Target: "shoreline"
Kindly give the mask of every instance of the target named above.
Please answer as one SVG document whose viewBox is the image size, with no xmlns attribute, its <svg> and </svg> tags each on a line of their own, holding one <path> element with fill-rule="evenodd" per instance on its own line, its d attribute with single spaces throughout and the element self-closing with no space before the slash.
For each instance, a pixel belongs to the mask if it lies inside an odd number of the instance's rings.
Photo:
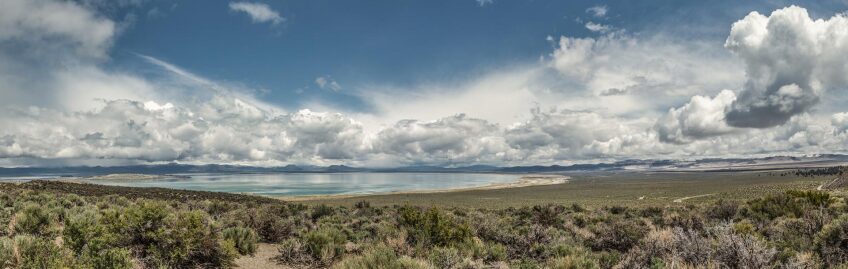
<svg viewBox="0 0 848 269">
<path fill-rule="evenodd" d="M 447 193 L 468 191 L 489 190 L 508 189 L 535 186 L 540 186 L 562 184 L 567 183 L 571 178 L 570 176 L 551 174 L 515 174 L 518 178 L 512 182 L 494 183 L 479 186 L 438 189 L 403 190 L 384 192 L 337 194 L 317 194 L 286 196 L 287 195 L 266 195 L 251 193 L 232 193 L 236 194 L 258 196 L 290 202 L 341 199 L 373 196 L 407 194 L 416 194 Z M 46 179 L 46 180 L 70 183 L 102 185 L 107 186 L 111 186 L 111 184 L 103 184 L 103 181 L 120 182 L 145 181 L 176 177 L 187 177 L 180 175 L 123 174 L 109 174 L 105 175 L 82 177 L 70 177 Z"/>
<path fill-rule="evenodd" d="M 115 174 L 110 174 L 90 176 L 60 177 L 54 179 L 58 181 L 77 183 L 83 183 L 100 184 L 105 181 L 106 182 L 139 182 L 175 178 L 189 178 L 189 176 L 164 174 L 153 174 L 131 173 L 113 173 Z"/>
<path fill-rule="evenodd" d="M 481 190 L 487 190 L 506 189 L 536 186 L 554 185 L 567 183 L 572 178 L 569 176 L 561 175 L 539 174 L 532 174 L 519 177 L 516 181 L 504 183 L 494 183 L 481 186 L 471 187 L 466 187 L 443 189 L 419 190 L 398 191 L 375 193 L 349 194 L 328 194 L 310 195 L 288 196 L 265 196 L 267 197 L 289 202 L 310 201 L 320 200 L 339 199 L 386 195 L 411 194 L 444 193 Z"/>
</svg>

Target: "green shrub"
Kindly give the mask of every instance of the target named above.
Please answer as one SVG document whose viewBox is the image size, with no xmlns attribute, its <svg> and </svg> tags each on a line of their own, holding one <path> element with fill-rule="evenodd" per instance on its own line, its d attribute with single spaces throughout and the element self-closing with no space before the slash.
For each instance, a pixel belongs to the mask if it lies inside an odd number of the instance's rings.
<svg viewBox="0 0 848 269">
<path fill-rule="evenodd" d="M 495 243 L 496 244 L 492 244 L 488 245 L 487 250 L 487 254 L 486 261 L 507 261 L 508 257 L 507 248 L 503 245 Z"/>
<path fill-rule="evenodd" d="M 654 206 L 650 206 L 639 210 L 639 216 L 646 218 L 651 218 L 649 219 L 656 220 L 660 219 L 663 215 L 663 209 L 659 207 Z"/>
<path fill-rule="evenodd" d="M 531 223 L 541 225 L 547 227 L 561 225 L 563 221 L 559 216 L 565 213 L 565 207 L 558 205 L 548 204 L 550 205 L 537 205 L 530 208 L 521 208 L 518 213 L 519 218 L 525 221 L 529 221 Z"/>
<path fill-rule="evenodd" d="M 126 269 L 133 268 L 132 257 L 130 251 L 124 248 L 108 248 L 110 249 L 105 249 L 95 252 L 90 252 L 88 251 L 84 252 L 82 256 L 77 258 L 78 267 L 82 268 L 105 269 Z"/>
<path fill-rule="evenodd" d="M 755 235 L 756 233 L 756 229 L 752 223 L 747 220 L 743 220 L 741 221 L 733 224 L 733 231 L 736 233 L 740 234 L 744 234 Z"/>
<path fill-rule="evenodd" d="M 154 241 L 151 245 L 153 256 L 164 265 L 171 267 L 189 268 L 198 266 L 211 267 L 229 267 L 237 255 L 237 251 L 230 241 L 219 240 L 219 234 L 214 231 L 209 219 L 205 213 L 200 211 L 183 211 L 169 216 L 166 220 L 166 227 L 160 232 L 155 234 Z"/>
<path fill-rule="evenodd" d="M 292 219 L 286 218 L 280 218 L 276 219 L 269 219 L 261 223 L 261 225 L 257 231 L 261 238 L 268 242 L 279 242 L 290 236 L 294 235 L 296 227 L 296 223 Z"/>
<path fill-rule="evenodd" d="M 738 203 L 724 200 L 720 199 L 713 205 L 708 207 L 705 214 L 708 218 L 717 220 L 728 221 L 733 219 L 737 213 L 739 209 Z"/>
<path fill-rule="evenodd" d="M 408 207 L 402 207 L 398 209 L 399 220 L 398 221 L 401 226 L 406 227 L 409 231 L 411 243 L 413 245 L 421 244 L 424 246 L 452 246 L 470 240 L 471 236 L 471 231 L 467 224 L 458 222 L 438 209 L 434 207 L 423 213 L 418 208 Z"/>
<path fill-rule="evenodd" d="M 213 225 L 212 221 L 206 213 L 201 211 L 189 211 L 173 210 L 166 203 L 145 201 L 128 207 L 125 215 L 109 216 L 113 213 L 107 213 L 104 217 L 106 225 L 123 232 L 122 235 L 129 246 L 139 250 L 139 254 L 148 267 L 175 267 L 184 268 L 201 266 L 206 267 L 230 267 L 238 254 L 232 242 L 220 239 L 220 234 Z"/>
<path fill-rule="evenodd" d="M 132 268 L 130 252 L 124 248 L 118 247 L 118 236 L 110 232 L 105 225 L 99 223 L 100 217 L 95 210 L 86 210 L 81 212 L 76 212 L 70 215 L 66 221 L 63 233 L 64 246 L 68 247 L 76 257 L 78 267 L 93 268 Z"/>
<path fill-rule="evenodd" d="M 413 260 L 407 257 L 400 257 L 391 249 L 382 245 L 378 245 L 359 256 L 353 256 L 342 260 L 331 268 L 338 269 L 423 269 L 433 267 L 423 262 Z"/>
<path fill-rule="evenodd" d="M 457 249 L 450 247 L 445 248 L 443 247 L 438 247 L 431 250 L 428 256 L 429 261 L 437 268 L 456 268 L 459 264 L 463 262 L 463 257 L 459 253 Z"/>
<path fill-rule="evenodd" d="M 307 250 L 305 246 L 299 239 L 295 238 L 291 238 L 281 242 L 278 248 L 279 252 L 275 259 L 281 263 L 286 265 L 303 266 L 308 266 L 313 264 L 314 260 L 311 254 Z"/>
<path fill-rule="evenodd" d="M 829 193 L 817 191 L 805 191 L 791 190 L 784 193 L 775 195 L 769 195 L 764 198 L 760 198 L 749 201 L 749 206 L 752 212 L 758 215 L 754 216 L 764 217 L 770 220 L 783 216 L 796 217 L 800 217 L 811 208 L 819 209 L 828 207 L 834 200 Z"/>
<path fill-rule="evenodd" d="M 50 240 L 29 235 L 19 235 L 15 237 L 15 242 L 19 253 L 20 259 L 17 264 L 18 268 L 46 269 L 51 268 L 62 268 L 66 266 L 64 254 L 61 249 Z"/>
<path fill-rule="evenodd" d="M 294 221 L 292 215 L 303 210 L 301 207 L 295 206 L 271 205 L 266 205 L 256 209 L 240 211 L 238 210 L 229 212 L 222 218 L 227 227 L 238 226 L 242 226 L 253 229 L 263 241 L 275 243 L 280 242 L 296 233 L 295 226 L 299 224 Z"/>
<path fill-rule="evenodd" d="M 0 237 L 0 268 L 13 268 L 15 264 L 16 259 L 14 253 L 14 242 L 11 238 L 7 237 Z"/>
<path fill-rule="evenodd" d="M 595 236 L 591 243 L 592 248 L 598 250 L 616 250 L 621 252 L 625 252 L 633 246 L 642 238 L 646 235 L 649 229 L 639 220 L 635 219 L 615 218 L 610 218 L 607 222 L 601 223 L 593 227 L 592 231 L 594 232 Z"/>
<path fill-rule="evenodd" d="M 617 264 L 618 264 L 621 259 L 622 253 L 615 251 L 602 251 L 595 253 L 599 264 L 601 268 L 613 268 Z"/>
<path fill-rule="evenodd" d="M 728 226 L 722 225 L 713 229 L 713 233 L 716 241 L 716 246 L 713 258 L 716 263 L 722 268 L 767 268 L 771 267 L 776 258 L 777 251 L 773 248 L 764 243 L 758 238 L 749 234 L 742 234 L 734 232 L 732 228 Z"/>
<path fill-rule="evenodd" d="M 241 227 L 234 227 L 223 230 L 222 234 L 224 239 L 233 242 L 235 247 L 241 255 L 253 255 L 256 251 L 258 237 L 254 231 L 250 229 Z"/>
<path fill-rule="evenodd" d="M 600 266 L 597 259 L 593 257 L 591 252 L 581 246 L 566 244 L 560 244 L 554 248 L 553 259 L 548 261 L 547 268 L 554 268 L 573 269 L 580 268 L 600 268 Z"/>
<path fill-rule="evenodd" d="M 63 232 L 64 245 L 78 255 L 86 248 L 96 251 L 107 248 L 116 240 L 112 234 L 108 231 L 104 225 L 100 225 L 99 220 L 100 218 L 98 213 L 91 210 L 74 213 L 65 221 Z"/>
<path fill-rule="evenodd" d="M 511 256 L 515 258 L 526 258 L 535 259 L 541 262 L 548 258 L 552 254 L 551 247 L 555 244 L 554 240 L 561 234 L 556 228 L 547 228 L 537 224 L 533 224 L 528 226 L 519 226 L 515 230 L 511 231 L 508 239 L 502 242 L 507 248 Z"/>
<path fill-rule="evenodd" d="M 12 208 L 6 208 L 0 207 L 0 236 L 9 236 L 11 231 L 8 228 L 13 216 Z"/>
<path fill-rule="evenodd" d="M 827 207 L 835 201 L 828 192 L 820 191 L 808 191 L 794 190 L 790 190 L 785 193 L 791 196 L 799 198 L 816 207 Z"/>
<path fill-rule="evenodd" d="M 324 204 L 320 204 L 314 208 L 310 216 L 314 222 L 323 217 L 333 215 L 334 211 L 335 210 L 331 207 Z"/>
<path fill-rule="evenodd" d="M 468 257 L 475 260 L 482 259 L 486 258 L 488 254 L 488 249 L 486 245 L 483 241 L 478 238 L 472 238 L 456 245 L 455 248 L 460 251 L 460 255 L 464 257 Z"/>
<path fill-rule="evenodd" d="M 837 219 L 826 225 L 816 236 L 814 243 L 817 252 L 825 263 L 832 266 L 835 265 L 848 262 L 848 240 L 845 239 L 848 238 L 848 215 L 842 215 Z"/>
<path fill-rule="evenodd" d="M 216 200 L 207 201 L 206 209 L 205 211 L 211 216 L 215 217 L 219 217 L 228 212 L 237 209 L 239 204 L 235 204 L 227 202 Z"/>
<path fill-rule="evenodd" d="M 355 208 L 358 209 L 362 209 L 369 208 L 371 207 L 370 202 L 366 201 L 362 200 L 364 201 L 359 201 L 355 203 Z"/>
<path fill-rule="evenodd" d="M 585 212 L 586 210 L 586 208 L 579 204 L 575 203 L 574 203 L 570 206 L 571 210 L 571 211 L 580 213 L 581 212 Z"/>
<path fill-rule="evenodd" d="M 622 214 L 628 211 L 628 207 L 624 206 L 614 205 L 612 206 L 607 207 L 607 209 L 610 213 L 618 215 L 618 214 Z"/>
<path fill-rule="evenodd" d="M 16 214 L 15 219 L 16 222 L 14 227 L 15 233 L 24 234 L 28 234 L 37 236 L 52 237 L 57 231 L 57 227 L 55 217 L 50 214 L 47 209 L 36 204 L 27 204 L 21 211 Z"/>
<path fill-rule="evenodd" d="M 127 207 L 123 213 L 114 210 L 111 217 L 107 221 L 110 227 L 118 233 L 127 237 L 130 245 L 147 246 L 157 243 L 159 238 L 166 237 L 162 234 L 165 230 L 166 224 L 166 218 L 170 215 L 170 210 L 166 204 L 162 202 L 155 202 L 146 201 Z"/>
<path fill-rule="evenodd" d="M 555 269 L 596 269 L 600 268 L 596 260 L 590 258 L 584 255 L 569 255 L 567 256 L 555 258 L 549 261 L 546 268 Z"/>
<path fill-rule="evenodd" d="M 303 237 L 304 246 L 307 251 L 315 261 L 322 265 L 329 265 L 344 254 L 345 250 L 344 244 L 348 241 L 346 235 L 339 230 L 334 228 L 320 228 L 320 229 L 306 233 Z"/>
<path fill-rule="evenodd" d="M 322 227 L 317 230 L 308 232 L 297 238 L 285 240 L 280 244 L 279 251 L 279 255 L 275 258 L 284 264 L 290 265 L 312 267 L 325 267 L 330 265 L 345 253 L 345 244 L 347 241 L 347 236 L 338 229 L 326 227 Z"/>
</svg>

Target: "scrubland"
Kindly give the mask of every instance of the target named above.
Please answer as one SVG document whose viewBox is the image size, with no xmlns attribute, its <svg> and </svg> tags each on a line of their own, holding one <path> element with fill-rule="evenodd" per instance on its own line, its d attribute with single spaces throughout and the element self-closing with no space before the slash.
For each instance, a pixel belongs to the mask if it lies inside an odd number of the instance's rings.
<svg viewBox="0 0 848 269">
<path fill-rule="evenodd" d="M 593 203 L 565 202 L 535 203 L 526 197 L 525 203 L 474 207 L 477 203 L 450 206 L 417 203 L 375 204 L 364 198 L 356 202 L 329 205 L 319 201 L 304 204 L 252 196 L 157 189 L 139 189 L 56 182 L 36 182 L 0 185 L 0 267 L 17 268 L 229 268 L 238 266 L 236 258 L 253 256 L 259 244 L 276 246 L 271 263 L 290 268 L 835 268 L 848 266 L 848 206 L 842 189 L 816 191 L 814 182 L 798 178 L 791 181 L 746 185 L 742 188 L 763 189 L 746 196 L 714 189 L 702 189 L 691 194 L 716 191 L 716 195 L 674 203 L 672 197 L 645 202 Z M 627 197 L 639 194 L 628 189 Z"/>
</svg>

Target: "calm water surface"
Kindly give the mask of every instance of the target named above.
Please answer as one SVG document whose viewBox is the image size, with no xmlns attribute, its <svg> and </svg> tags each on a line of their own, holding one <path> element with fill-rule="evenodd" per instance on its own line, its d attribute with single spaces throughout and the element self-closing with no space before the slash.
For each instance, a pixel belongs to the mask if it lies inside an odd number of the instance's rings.
<svg viewBox="0 0 848 269">
<path fill-rule="evenodd" d="M 475 187 L 493 184 L 516 182 L 521 175 L 483 174 L 455 173 L 302 173 L 286 173 L 284 174 L 185 174 L 190 178 L 171 178 L 152 180 L 130 181 L 97 181 L 98 184 L 115 185 L 137 187 L 158 187 L 193 190 L 260 194 L 258 195 L 281 196 L 345 194 L 368 194 L 404 191 L 436 190 Z"/>
</svg>

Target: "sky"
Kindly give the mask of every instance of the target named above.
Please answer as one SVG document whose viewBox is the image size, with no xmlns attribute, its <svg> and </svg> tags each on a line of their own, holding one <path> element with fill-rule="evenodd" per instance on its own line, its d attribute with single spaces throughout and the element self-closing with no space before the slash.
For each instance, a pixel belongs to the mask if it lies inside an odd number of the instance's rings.
<svg viewBox="0 0 848 269">
<path fill-rule="evenodd" d="M 557 1 L 529 0 L 361 1 L 40 0 L 0 0 L 0 167 L 154 164 L 164 163 L 253 165 L 258 166 L 342 164 L 361 167 L 498 165 L 542 165 L 605 162 L 628 159 L 687 159 L 848 153 L 848 1 Z"/>
</svg>

